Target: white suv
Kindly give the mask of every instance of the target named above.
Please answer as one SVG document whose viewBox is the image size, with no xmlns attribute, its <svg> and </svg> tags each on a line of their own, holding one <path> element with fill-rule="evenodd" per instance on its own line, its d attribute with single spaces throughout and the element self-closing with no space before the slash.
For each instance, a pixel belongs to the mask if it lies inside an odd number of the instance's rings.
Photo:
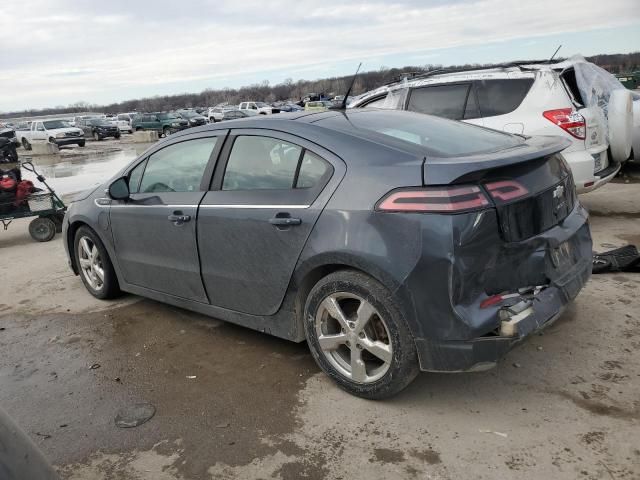
<svg viewBox="0 0 640 480">
<path fill-rule="evenodd" d="M 611 94 L 607 116 L 603 116 L 601 107 L 584 101 L 578 84 L 576 71 L 583 71 L 575 64 L 566 62 L 562 64 L 514 64 L 488 68 L 451 71 L 432 72 L 386 85 L 362 95 L 350 104 L 349 108 L 368 107 L 402 109 L 449 118 L 521 135 L 561 135 L 572 140 L 572 145 L 562 152 L 572 171 L 578 193 L 584 193 L 595 189 L 611 180 L 619 171 L 621 162 L 626 161 L 631 151 L 631 127 L 634 116 L 627 111 L 631 105 L 631 93 L 623 89 Z M 629 134 L 620 135 L 621 125 L 629 129 Z"/>
<path fill-rule="evenodd" d="M 242 102 L 239 106 L 239 110 L 252 110 L 260 114 L 265 115 L 274 113 L 272 107 L 262 102 Z"/>
</svg>

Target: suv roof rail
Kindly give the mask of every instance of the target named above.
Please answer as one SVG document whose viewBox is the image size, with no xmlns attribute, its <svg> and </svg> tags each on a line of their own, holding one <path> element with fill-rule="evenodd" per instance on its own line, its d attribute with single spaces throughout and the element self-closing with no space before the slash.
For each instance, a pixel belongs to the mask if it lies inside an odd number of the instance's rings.
<svg viewBox="0 0 640 480">
<path fill-rule="evenodd" d="M 477 65 L 469 67 L 445 68 L 435 69 L 424 72 L 406 72 L 396 77 L 391 81 L 383 85 L 389 85 L 401 82 L 406 79 L 407 80 L 420 79 L 442 74 L 455 73 L 471 71 L 476 71 L 503 68 L 521 68 L 525 65 L 536 64 L 545 64 L 550 63 L 548 59 L 544 60 L 520 60 L 509 62 L 494 64 Z"/>
</svg>

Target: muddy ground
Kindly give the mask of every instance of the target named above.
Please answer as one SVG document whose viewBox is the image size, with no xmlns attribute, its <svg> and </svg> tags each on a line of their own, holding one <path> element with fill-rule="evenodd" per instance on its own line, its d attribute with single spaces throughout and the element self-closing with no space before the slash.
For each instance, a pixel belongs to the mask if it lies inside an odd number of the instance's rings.
<svg viewBox="0 0 640 480">
<path fill-rule="evenodd" d="M 305 344 L 295 344 L 130 295 L 112 303 L 94 300 L 67 267 L 60 237 L 41 245 L 29 238 L 26 221 L 16 222 L 0 235 L 0 405 L 20 424 L 59 470 L 63 479 L 316 479 L 394 478 L 439 479 L 503 479 L 520 478 L 587 479 L 640 479 L 640 273 L 596 275 L 557 323 L 512 352 L 493 371 L 470 374 L 423 374 L 407 390 L 390 401 L 374 402 L 351 397 L 335 387 L 316 367 Z M 590 210 L 596 251 L 632 243 L 640 246 L 640 187 L 623 180 L 580 198 Z M 139 402 L 151 402 L 158 410 L 151 420 L 137 428 L 119 429 L 113 423 L 119 408 Z"/>
</svg>

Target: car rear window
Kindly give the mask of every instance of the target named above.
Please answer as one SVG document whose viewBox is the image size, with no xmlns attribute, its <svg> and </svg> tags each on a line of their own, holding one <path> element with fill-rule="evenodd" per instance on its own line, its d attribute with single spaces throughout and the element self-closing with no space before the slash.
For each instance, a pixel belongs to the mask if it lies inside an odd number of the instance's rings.
<svg viewBox="0 0 640 480">
<path fill-rule="evenodd" d="M 456 120 L 462 119 L 464 114 L 466 101 L 470 86 L 470 84 L 455 84 L 451 85 L 441 85 L 418 88 L 411 91 L 409 102 L 407 109 L 416 112 L 429 114 Z"/>
<path fill-rule="evenodd" d="M 394 110 L 358 110 L 354 109 L 347 114 L 347 122 L 353 128 L 370 133 L 376 133 L 402 140 L 407 142 L 425 147 L 429 153 L 443 157 L 468 155 L 501 150 L 518 145 L 522 142 L 521 138 L 512 135 L 461 122 L 446 119 L 434 116 Z M 336 128 L 345 128 L 342 124 L 344 116 L 335 116 L 316 122 L 321 125 L 333 123 Z"/>
<path fill-rule="evenodd" d="M 488 117 L 501 115 L 509 113 L 515 110 L 522 102 L 532 86 L 534 80 L 531 78 L 523 78 L 520 79 L 479 80 L 475 82 L 480 111 L 483 117 Z"/>
</svg>

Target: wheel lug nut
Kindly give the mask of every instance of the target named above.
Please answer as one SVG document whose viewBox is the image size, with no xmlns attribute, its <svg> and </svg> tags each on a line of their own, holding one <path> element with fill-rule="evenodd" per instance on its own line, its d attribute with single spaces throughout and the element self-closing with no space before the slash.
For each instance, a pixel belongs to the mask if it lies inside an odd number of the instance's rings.
<svg viewBox="0 0 640 480">
<path fill-rule="evenodd" d="M 365 336 L 364 332 L 361 332 L 359 335 L 360 338 L 365 338 Z"/>
<path fill-rule="evenodd" d="M 362 345 L 358 344 L 356 344 L 357 349 L 361 350 L 363 348 Z"/>
<path fill-rule="evenodd" d="M 347 341 L 346 344 L 347 347 L 350 347 L 351 345 L 349 341 Z"/>
</svg>

